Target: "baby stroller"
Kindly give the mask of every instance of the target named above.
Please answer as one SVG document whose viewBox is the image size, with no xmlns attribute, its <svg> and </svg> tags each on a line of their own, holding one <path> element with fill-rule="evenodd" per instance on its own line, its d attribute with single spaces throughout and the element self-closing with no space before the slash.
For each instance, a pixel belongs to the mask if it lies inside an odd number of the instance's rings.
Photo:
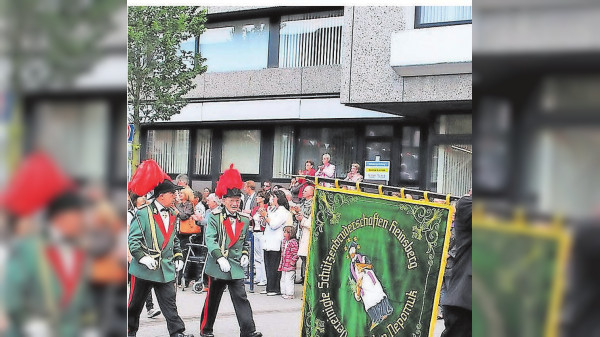
<svg viewBox="0 0 600 337">
<path fill-rule="evenodd" d="M 207 256 L 208 252 L 208 248 L 204 244 L 196 243 L 191 243 L 196 241 L 196 236 L 202 234 L 195 234 L 190 237 L 190 243 L 186 244 L 188 250 L 186 260 L 185 260 L 183 269 L 179 272 L 183 273 L 184 277 L 183 276 L 184 283 L 190 281 L 185 279 L 186 272 L 191 265 L 191 264 L 195 264 L 197 268 L 202 271 L 198 274 L 198 279 L 194 280 L 190 280 L 194 282 L 191 287 L 194 293 L 201 293 L 204 287 L 203 280 L 206 263 Z"/>
</svg>

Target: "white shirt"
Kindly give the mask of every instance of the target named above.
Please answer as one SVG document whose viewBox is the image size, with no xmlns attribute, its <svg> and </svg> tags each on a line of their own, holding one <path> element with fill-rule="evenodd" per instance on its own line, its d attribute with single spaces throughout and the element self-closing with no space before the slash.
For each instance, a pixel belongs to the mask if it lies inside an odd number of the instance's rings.
<svg viewBox="0 0 600 337">
<path fill-rule="evenodd" d="M 281 247 L 281 243 L 283 239 L 283 228 L 287 225 L 292 225 L 293 221 L 291 213 L 281 205 L 275 211 L 268 210 L 268 215 L 269 221 L 265 223 L 266 229 L 265 227 L 264 240 L 265 244 L 263 247 L 264 250 L 271 251 L 280 251 Z"/>
<path fill-rule="evenodd" d="M 165 207 L 157 201 L 154 201 L 155 205 L 157 208 L 160 215 L 162 219 L 165 230 L 166 231 L 168 232 L 169 230 L 169 218 L 170 214 L 168 210 L 169 209 Z M 165 212 L 161 212 L 162 209 L 167 209 L 167 211 Z"/>
<path fill-rule="evenodd" d="M 242 210 L 251 211 L 252 211 L 251 205 L 254 198 L 255 198 L 256 194 L 255 192 L 251 195 L 246 196 L 245 200 L 244 201 L 244 209 Z"/>
<path fill-rule="evenodd" d="M 237 221 L 237 215 L 238 214 L 234 215 L 226 209 L 226 217 L 230 217 L 230 222 L 232 230 L 233 233 L 235 234 L 236 225 Z"/>
</svg>

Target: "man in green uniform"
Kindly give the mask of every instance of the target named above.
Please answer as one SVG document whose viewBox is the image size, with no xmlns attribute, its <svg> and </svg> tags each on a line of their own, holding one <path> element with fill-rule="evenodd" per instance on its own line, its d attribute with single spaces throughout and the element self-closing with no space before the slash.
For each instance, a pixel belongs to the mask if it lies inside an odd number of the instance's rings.
<svg viewBox="0 0 600 337">
<path fill-rule="evenodd" d="M 175 280 L 176 274 L 183 266 L 183 257 L 175 231 L 176 215 L 172 209 L 175 199 L 175 191 L 184 188 L 174 184 L 169 180 L 165 180 L 154 188 L 153 202 L 137 211 L 136 216 L 130 225 L 128 241 L 132 259 L 129 270 L 131 276 L 130 295 L 128 305 L 128 336 L 135 336 L 139 327 L 139 318 L 150 289 L 154 289 L 160 308 L 167 322 L 167 328 L 171 337 L 194 337 L 184 333 L 185 326 L 177 311 Z"/>
<path fill-rule="evenodd" d="M 242 183 L 241 177 L 238 171 L 233 169 L 233 164 L 222 175 L 219 180 L 215 192 L 218 197 L 222 199 L 223 207 L 214 209 L 206 228 L 206 243 L 209 253 L 206 265 L 205 272 L 209 277 L 208 291 L 201 317 L 201 337 L 213 337 L 213 327 L 224 290 L 228 287 L 240 328 L 240 337 L 262 337 L 261 333 L 256 331 L 251 307 L 246 294 L 244 283 L 244 268 L 248 266 L 249 260 L 249 243 L 246 239 L 250 222 L 250 218 L 239 211 Z"/>
</svg>

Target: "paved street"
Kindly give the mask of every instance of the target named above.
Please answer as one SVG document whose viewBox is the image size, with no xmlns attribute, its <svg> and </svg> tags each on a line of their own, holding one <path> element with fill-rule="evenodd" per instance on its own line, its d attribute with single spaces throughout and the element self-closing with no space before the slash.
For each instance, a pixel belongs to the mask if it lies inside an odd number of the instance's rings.
<svg viewBox="0 0 600 337">
<path fill-rule="evenodd" d="M 302 286 L 296 285 L 295 290 L 296 298 L 292 300 L 285 300 L 278 296 L 271 297 L 257 293 L 265 287 L 255 287 L 256 293 L 247 293 L 252 306 L 257 330 L 262 332 L 265 337 L 276 337 L 299 336 L 300 332 L 301 300 Z M 178 291 L 177 300 L 179 311 L 186 325 L 187 332 L 193 334 L 198 337 L 200 333 L 200 316 L 206 294 L 196 294 L 191 291 L 187 290 L 183 292 Z M 214 330 L 216 337 L 230 337 L 239 336 L 239 328 L 228 292 L 225 292 L 223 297 Z M 145 308 L 142 314 L 138 337 L 162 337 L 169 336 L 163 315 L 153 319 L 147 319 Z M 443 320 L 438 320 L 435 331 L 434 336 L 439 337 L 443 329 Z M 154 300 L 155 306 L 157 306 L 156 300 Z"/>
</svg>

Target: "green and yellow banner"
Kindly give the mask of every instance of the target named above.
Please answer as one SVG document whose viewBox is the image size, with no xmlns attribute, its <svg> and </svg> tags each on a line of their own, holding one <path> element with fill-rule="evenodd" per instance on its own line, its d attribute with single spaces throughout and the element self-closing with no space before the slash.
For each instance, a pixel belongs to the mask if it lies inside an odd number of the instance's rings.
<svg viewBox="0 0 600 337">
<path fill-rule="evenodd" d="M 429 202 L 318 186 L 315 192 L 315 199 L 302 320 L 302 336 L 431 336 L 435 325 L 438 302 L 448 242 L 451 213 L 451 205 Z"/>
</svg>

